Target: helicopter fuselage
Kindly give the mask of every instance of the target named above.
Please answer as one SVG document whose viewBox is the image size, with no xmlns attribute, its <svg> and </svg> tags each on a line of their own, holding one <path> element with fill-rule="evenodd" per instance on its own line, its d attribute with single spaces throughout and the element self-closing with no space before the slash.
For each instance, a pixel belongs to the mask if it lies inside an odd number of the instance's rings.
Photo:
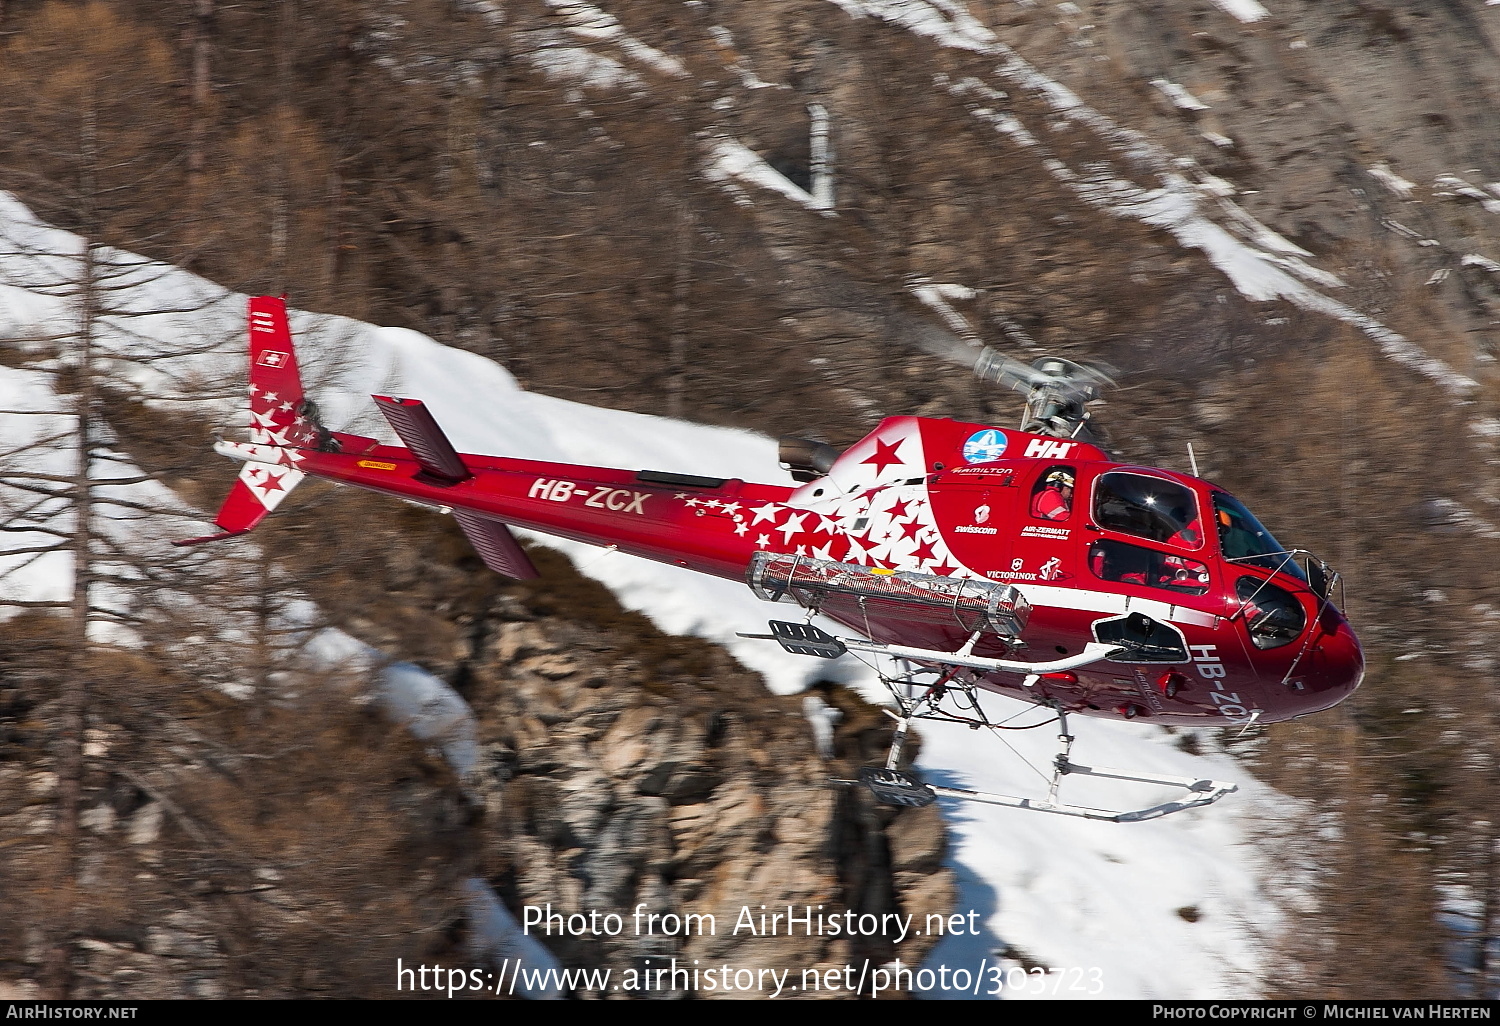
<svg viewBox="0 0 1500 1026">
<path fill-rule="evenodd" d="M 838 458 L 826 474 L 795 487 L 474 455 L 459 457 L 471 476 L 455 483 L 433 480 L 408 449 L 340 435 L 343 452 L 294 449 L 298 471 L 731 579 L 744 580 L 757 553 L 782 553 L 885 575 L 967 578 L 1013 585 L 1031 608 L 1021 636 L 975 635 L 956 617 L 917 616 L 897 603 L 870 602 L 857 595 L 828 596 L 818 611 L 876 642 L 950 653 L 967 644 L 973 655 L 1046 663 L 1079 652 L 1086 643 L 1146 631 L 1130 651 L 1068 671 L 1037 675 L 971 671 L 978 685 L 992 691 L 1089 715 L 1177 724 L 1222 725 L 1281 720 L 1329 708 L 1357 688 L 1364 666 L 1359 644 L 1316 567 L 1303 568 L 1227 493 L 1207 481 L 1175 472 L 1118 463 L 1087 443 L 944 419 L 890 417 Z M 1065 500 L 1058 481 L 1073 481 Z"/>
</svg>

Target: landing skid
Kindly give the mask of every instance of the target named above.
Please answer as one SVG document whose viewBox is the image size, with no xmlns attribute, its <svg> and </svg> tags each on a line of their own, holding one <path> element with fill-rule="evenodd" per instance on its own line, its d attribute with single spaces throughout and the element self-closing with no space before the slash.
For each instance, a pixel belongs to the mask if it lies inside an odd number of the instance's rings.
<svg viewBox="0 0 1500 1026">
<path fill-rule="evenodd" d="M 976 729 L 983 726 L 996 727 L 985 720 L 971 685 L 961 685 L 945 677 L 914 701 L 899 694 L 892 680 L 882 677 L 903 713 L 885 712 L 898 722 L 885 767 L 861 769 L 858 782 L 867 787 L 878 801 L 887 804 L 920 807 L 941 797 L 1086 819 L 1123 823 L 1147 821 L 1192 808 L 1209 805 L 1239 789 L 1235 783 L 1173 775 L 1142 773 L 1076 763 L 1069 758 L 1075 737 L 1069 732 L 1066 712 L 1054 702 L 1062 750 L 1055 758 L 1046 799 L 1038 799 L 925 783 L 913 773 L 897 769 L 911 721 L 921 719 L 964 722 Z M 1138 810 L 1117 811 L 1067 804 L 1058 800 L 1062 780 L 1071 774 L 1181 788 L 1183 796 Z M 946 712 L 937 705 L 951 688 L 967 693 L 967 701 L 978 718 Z"/>
<path fill-rule="evenodd" d="M 835 783 L 864 785 L 883 804 L 920 808 L 942 797 L 1079 818 L 1116 822 L 1140 822 L 1211 804 L 1238 790 L 1237 784 L 1207 779 L 1137 772 L 1074 763 L 1070 758 L 1074 737 L 1068 729 L 1067 713 L 1057 701 L 1036 703 L 1056 712 L 1061 750 L 1054 760 L 1046 799 L 1039 799 L 927 784 L 914 773 L 898 769 L 911 721 L 920 720 L 960 723 L 973 729 L 1018 729 L 990 722 L 980 704 L 975 671 L 1014 673 L 1023 677 L 1022 686 L 1032 688 L 1044 675 L 1074 669 L 1131 649 L 1128 644 L 1087 643 L 1082 652 L 1064 659 L 1036 662 L 976 657 L 971 652 L 983 632 L 977 629 L 956 653 L 883 644 L 852 638 L 836 638 L 809 624 L 770 621 L 771 634 L 739 636 L 777 641 L 787 652 L 834 659 L 848 651 L 860 651 L 939 667 L 918 670 L 898 678 L 879 672 L 899 711 L 884 710 L 898 723 L 884 767 L 865 767 L 857 780 L 839 780 Z M 1139 810 L 1117 811 L 1067 804 L 1058 800 L 1062 780 L 1070 774 L 1180 788 L 1184 793 L 1175 799 Z M 920 686 L 914 678 L 923 672 L 940 674 L 934 683 Z M 910 695 L 913 687 L 925 689 L 917 697 Z M 951 698 L 951 708 L 942 707 Z"/>
<path fill-rule="evenodd" d="M 1162 775 L 1133 774 L 1117 770 L 1067 763 L 1060 772 L 1182 787 L 1190 796 L 1138 810 L 1120 812 L 972 790 L 931 785 L 929 789 L 937 796 L 961 799 L 980 803 L 1111 822 L 1140 822 L 1158 818 L 1188 809 L 1208 805 L 1238 790 L 1237 784 L 1212 780 Z"/>
</svg>

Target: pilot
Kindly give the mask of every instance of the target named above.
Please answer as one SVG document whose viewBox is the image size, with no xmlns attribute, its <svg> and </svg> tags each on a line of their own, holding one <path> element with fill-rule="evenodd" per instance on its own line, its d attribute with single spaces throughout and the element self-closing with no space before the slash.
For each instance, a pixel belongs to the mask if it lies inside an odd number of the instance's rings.
<svg viewBox="0 0 1500 1026">
<path fill-rule="evenodd" d="M 1074 475 L 1070 470 L 1059 468 L 1048 473 L 1044 481 L 1044 487 L 1037 492 L 1033 500 L 1031 512 L 1034 517 L 1051 520 L 1065 520 L 1071 513 L 1074 488 Z"/>
</svg>

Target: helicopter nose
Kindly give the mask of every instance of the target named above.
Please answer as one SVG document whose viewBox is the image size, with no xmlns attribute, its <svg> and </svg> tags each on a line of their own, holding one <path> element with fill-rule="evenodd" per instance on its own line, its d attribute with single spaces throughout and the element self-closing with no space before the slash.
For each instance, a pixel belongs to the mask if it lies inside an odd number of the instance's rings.
<svg viewBox="0 0 1500 1026">
<path fill-rule="evenodd" d="M 1315 709 L 1326 709 L 1344 700 L 1358 688 L 1364 672 L 1364 658 L 1357 638 L 1348 623 L 1339 618 L 1333 629 L 1324 631 L 1309 654 L 1309 671 L 1303 678 L 1305 691 L 1316 701 Z"/>
</svg>

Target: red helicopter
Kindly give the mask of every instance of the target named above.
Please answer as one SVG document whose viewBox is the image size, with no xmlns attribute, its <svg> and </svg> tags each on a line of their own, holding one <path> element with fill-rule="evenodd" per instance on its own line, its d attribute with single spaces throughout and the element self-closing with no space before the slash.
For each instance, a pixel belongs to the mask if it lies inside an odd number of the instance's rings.
<svg viewBox="0 0 1500 1026">
<path fill-rule="evenodd" d="M 1050 358 L 1028 367 L 985 351 L 976 370 L 1029 394 L 1023 431 L 944 419 L 892 416 L 844 453 L 805 439 L 783 439 L 780 456 L 795 485 L 458 454 L 421 400 L 373 396 L 404 447 L 324 428 L 303 390 L 283 299 L 259 296 L 249 301 L 251 442 L 218 441 L 215 450 L 246 464 L 215 520 L 222 533 L 177 544 L 215 541 L 249 532 L 307 473 L 450 511 L 489 569 L 516 579 L 538 576 L 507 524 L 602 546 L 749 584 L 762 599 L 795 602 L 808 611 L 804 620 L 771 621 L 769 638 L 791 652 L 825 658 L 863 652 L 899 669 L 880 673 L 896 702 L 898 728 L 885 766 L 863 769 L 859 779 L 883 802 L 918 806 L 945 796 L 1096 819 L 1144 820 L 1216 801 L 1237 788 L 1231 783 L 1103 769 L 1072 762 L 1069 714 L 1186 725 L 1239 726 L 1283 720 L 1330 708 L 1356 689 L 1364 667 L 1359 642 L 1332 599 L 1339 575 L 1309 553 L 1284 548 L 1230 493 L 1196 476 L 1115 462 L 1091 440 L 1084 407 L 1109 380 L 1100 370 Z M 908 724 L 925 718 L 995 728 L 978 701 L 983 690 L 1050 708 L 1059 719 L 1061 747 L 1047 798 L 1035 799 L 929 785 L 899 766 Z M 1150 808 L 1121 812 L 1062 804 L 1057 785 L 1070 774 L 1181 786 L 1186 794 Z M 814 611 L 858 634 L 838 638 L 810 623 Z"/>
</svg>

